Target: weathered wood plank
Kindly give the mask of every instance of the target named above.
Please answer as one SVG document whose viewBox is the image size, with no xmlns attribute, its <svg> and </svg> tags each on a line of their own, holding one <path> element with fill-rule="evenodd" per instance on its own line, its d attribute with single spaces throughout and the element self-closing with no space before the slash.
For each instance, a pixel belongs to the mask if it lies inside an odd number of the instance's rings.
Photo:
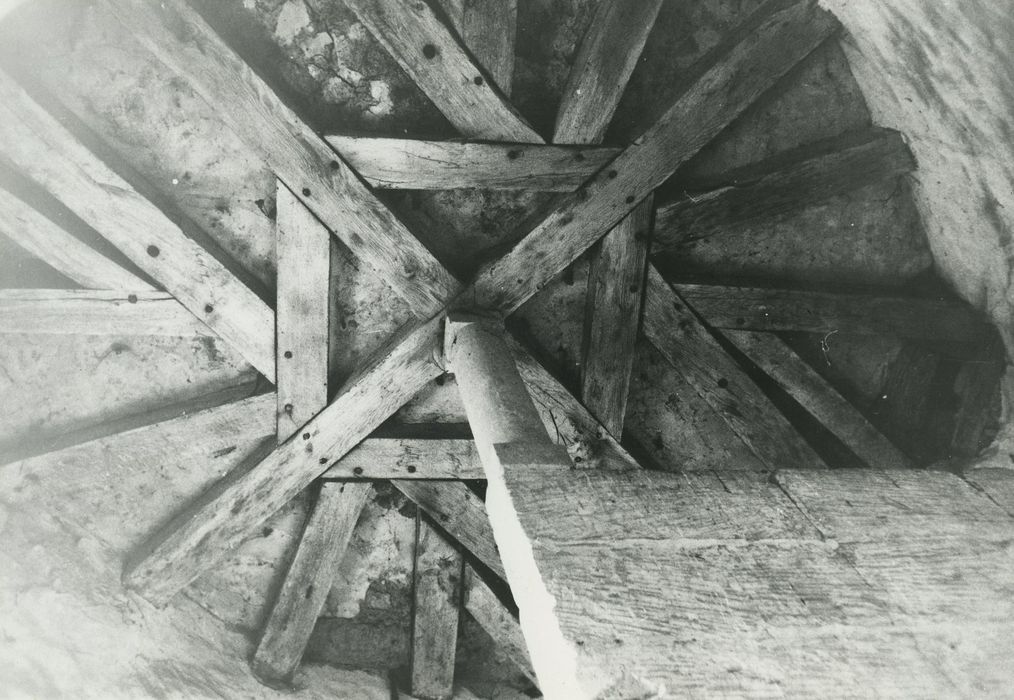
<svg viewBox="0 0 1014 700">
<path fill-rule="evenodd" d="M 566 447 L 574 463 L 582 468 L 631 469 L 639 468 L 638 464 L 596 418 L 515 339 L 508 337 L 507 343 L 522 378 L 548 433 L 559 443 Z"/>
<path fill-rule="evenodd" d="M 279 442 L 283 442 L 327 405 L 328 357 L 329 327 L 330 237 L 327 230 L 280 180 L 277 186 L 276 244 L 277 256 L 276 353 Z"/>
<path fill-rule="evenodd" d="M 371 0 L 346 0 L 346 4 L 455 127 L 472 138 L 519 143 L 542 143 L 543 139 L 532 129 L 488 79 L 487 73 L 474 63 L 446 26 L 442 24 L 427 3 L 378 3 Z"/>
<path fill-rule="evenodd" d="M 723 329 L 776 332 L 781 331 L 867 335 L 885 335 L 909 339 L 948 341 L 956 343 L 980 343 L 992 336 L 992 329 L 987 320 L 971 307 L 963 303 L 922 298 L 877 296 L 861 294 L 844 294 L 796 290 L 677 284 L 673 286 L 685 301 L 713 327 Z"/>
<path fill-rule="evenodd" d="M 247 143 L 321 221 L 329 223 L 333 231 L 360 259 L 383 275 L 394 292 L 403 297 L 421 318 L 428 318 L 460 285 L 391 212 L 378 201 L 352 170 L 342 163 L 336 153 L 249 68 L 184 1 L 174 0 L 153 4 L 142 0 L 105 0 L 108 7 L 139 41 L 172 69 L 179 73 L 202 98 L 217 108 L 216 113 Z"/>
<path fill-rule="evenodd" d="M 900 133 L 885 129 L 871 130 L 808 146 L 803 150 L 796 150 L 716 176 L 713 183 L 696 183 L 693 191 L 683 192 L 679 199 L 659 207 L 656 224 L 657 235 L 652 246 L 655 253 L 669 250 L 683 243 L 715 235 L 733 223 L 774 216 L 859 188 L 885 178 L 899 175 L 915 170 L 914 159 Z"/>
<path fill-rule="evenodd" d="M 276 356 L 278 364 L 276 415 L 277 441 L 282 444 L 328 404 L 328 334 L 330 239 L 328 232 L 280 180 L 277 184 L 277 214 L 276 235 L 278 263 Z M 323 482 L 319 489 L 296 551 L 266 623 L 250 666 L 256 676 L 267 684 L 278 684 L 290 680 L 300 661 L 347 548 L 371 487 L 363 482 Z"/>
<path fill-rule="evenodd" d="M 650 194 L 638 207 L 603 238 L 599 247 L 593 250 L 590 266 L 584 327 L 585 332 L 581 381 L 583 400 L 612 435 L 620 436 L 622 432 L 641 313 L 649 238 L 653 213 L 653 198 Z"/>
<path fill-rule="evenodd" d="M 353 530 L 371 487 L 366 483 L 324 482 L 306 522 L 296 553 L 287 573 L 251 663 L 251 668 L 257 677 L 267 683 L 278 683 L 290 679 L 302 657 L 314 625 L 323 607 L 351 538 Z"/>
<path fill-rule="evenodd" d="M 982 447 L 983 437 L 991 421 L 997 418 L 995 411 L 1000 400 L 1000 388 L 1002 376 L 1006 369 L 999 353 L 993 360 L 987 359 L 965 363 L 961 368 L 955 381 L 955 392 L 960 398 L 960 403 L 955 419 L 955 424 L 950 442 L 951 454 L 960 459 L 968 459 L 977 455 Z"/>
<path fill-rule="evenodd" d="M 821 376 L 776 336 L 757 332 L 725 330 L 724 335 L 839 439 L 854 453 L 871 467 L 885 469 L 911 468 L 911 461 L 889 441 L 854 407 L 844 398 Z"/>
<path fill-rule="evenodd" d="M 90 289 L 105 289 L 150 291 L 154 289 L 150 284 L 112 261 L 75 237 L 12 193 L 0 186 L 0 234 L 5 235 L 21 247 L 81 286 Z"/>
<path fill-rule="evenodd" d="M 220 263 L 186 235 L 158 209 L 85 148 L 72 135 L 24 92 L 7 74 L 0 71 L 0 151 L 22 171 L 53 194 L 117 248 L 227 342 L 269 379 L 274 380 L 273 314 L 270 308 Z"/>
<path fill-rule="evenodd" d="M 465 565 L 465 589 L 464 606 L 467 611 L 530 680 L 537 682 L 528 652 L 526 643 L 517 618 L 512 614 L 472 567 Z"/>
<path fill-rule="evenodd" d="M 640 320 L 646 257 L 654 206 L 650 195 L 591 250 L 585 318 L 581 384 L 583 400 L 612 435 L 620 436 L 622 432 L 635 344 Z M 554 143 L 600 143 L 653 25 L 661 4 L 660 0 L 639 0 L 632 2 L 605 0 L 600 3 L 582 42 L 571 70 L 557 117 Z"/>
<path fill-rule="evenodd" d="M 461 188 L 518 189 L 568 192 L 573 191 L 620 153 L 619 148 L 559 146 L 523 144 L 438 141 L 334 135 L 325 138 L 357 172 L 372 186 L 385 189 L 457 189 Z"/>
<path fill-rule="evenodd" d="M 392 484 L 408 498 L 429 515 L 433 520 L 499 577 L 506 578 L 483 502 L 464 483 L 400 480 L 394 480 Z"/>
<path fill-rule="evenodd" d="M 517 0 L 442 0 L 441 4 L 462 41 L 503 94 L 508 97 L 511 93 L 515 59 L 515 42 L 517 30 Z"/>
<path fill-rule="evenodd" d="M 354 478 L 375 479 L 409 479 L 440 480 L 485 479 L 472 439 L 416 439 L 394 438 L 368 438 L 353 449 L 324 473 L 321 478 L 338 479 Z"/>
<path fill-rule="evenodd" d="M 659 121 L 608 166 L 575 193 L 561 196 L 534 221 L 539 222 L 503 257 L 483 267 L 476 279 L 476 302 L 479 307 L 511 313 L 563 269 L 577 256 L 627 215 L 643 199 L 833 32 L 837 24 L 826 12 L 802 3 L 779 11 L 762 21 L 721 57 L 680 97 Z M 541 233 L 551 232 L 554 245 L 550 248 Z"/>
<path fill-rule="evenodd" d="M 571 468 L 572 463 L 566 451 L 552 440 L 517 368 L 504 338 L 504 331 L 497 320 L 472 315 L 452 314 L 447 320 L 445 335 L 445 355 L 456 380 L 480 458 L 489 480 L 500 469 L 497 448 L 511 446 L 549 460 L 545 465 Z"/>
<path fill-rule="evenodd" d="M 963 478 L 975 487 L 981 490 L 989 497 L 991 501 L 1014 518 L 1014 475 L 1008 469 L 970 469 L 963 474 Z"/>
<path fill-rule="evenodd" d="M 347 381 L 331 404 L 252 469 L 227 481 L 221 489 L 191 507 L 153 535 L 147 543 L 132 555 L 125 565 L 124 583 L 157 604 L 165 604 L 175 593 L 224 556 L 247 536 L 251 528 L 264 521 L 364 438 L 443 370 L 433 362 L 434 349 L 439 342 L 442 319 L 438 318 L 400 334 Z"/>
<path fill-rule="evenodd" d="M 452 697 L 460 605 L 464 566 L 461 554 L 417 514 L 417 522 L 413 594 L 414 598 L 412 637 L 411 690 L 413 697 L 440 700 Z"/>
<path fill-rule="evenodd" d="M 582 40 L 570 72 L 556 120 L 553 143 L 596 143 L 601 142 L 656 19 L 662 0 L 603 0 L 599 4 L 590 26 Z"/>
<path fill-rule="evenodd" d="M 702 323 L 654 269 L 649 268 L 645 307 L 644 333 L 666 358 L 769 468 L 796 467 L 803 468 L 824 467 L 823 462 L 754 383 L 708 332 Z"/>
<path fill-rule="evenodd" d="M 216 334 L 165 291 L 49 290 L 27 289 L 23 290 L 0 290 L 0 334 L 16 333 L 72 335 L 142 335 L 212 337 Z"/>
<path fill-rule="evenodd" d="M 162 530 L 126 566 L 125 581 L 155 603 L 165 601 L 244 538 L 243 533 L 260 523 L 324 470 L 314 462 L 314 455 L 294 447 L 295 439 L 282 446 L 242 477 Z M 689 92 L 697 97 L 682 100 L 650 134 L 666 134 L 664 141 L 684 143 L 687 154 L 698 149 L 732 117 L 723 99 L 703 95 L 728 90 L 731 102 L 739 107 L 781 76 L 832 32 L 831 19 L 811 8 L 794 8 L 776 14 L 749 37 L 764 37 L 761 42 L 748 38 Z M 404 338 L 394 338 L 363 371 L 353 377 L 338 398 L 309 424 L 311 438 L 320 435 L 328 453 L 323 462 L 336 461 L 429 380 L 440 372 L 429 358 L 440 332 L 440 316 L 408 332 Z M 507 257 L 507 264 L 486 267 L 473 287 L 458 295 L 463 302 L 481 304 L 493 298 L 503 301 L 489 305 L 503 310 L 526 300 L 636 206 L 637 197 L 629 194 L 617 212 L 591 235 L 564 236 L 563 246 L 555 236 L 560 230 L 552 216 Z M 660 177 L 661 167 L 646 167 L 659 159 L 650 147 L 665 145 L 651 136 L 625 152 L 624 182 L 642 182 L 644 197 L 655 183 L 646 186 L 637 174 L 646 171 Z M 575 202 L 562 208 L 579 212 L 591 223 L 600 212 L 604 200 L 579 196 Z M 761 72 L 766 78 L 746 81 L 734 79 L 741 63 Z M 724 118 L 712 119 L 682 112 L 701 105 L 716 109 Z M 527 266 L 521 260 L 532 250 L 546 257 L 547 264 Z M 691 138 L 679 138 L 687 124 L 702 126 Z M 553 246 L 550 254 L 538 249 Z M 542 235 L 553 229 L 553 237 Z"/>
<path fill-rule="evenodd" d="M 952 687 L 934 655 L 925 653 L 939 639 L 949 642 L 946 653 L 971 662 L 984 652 L 968 642 L 985 623 L 1011 627 L 1009 591 L 1014 579 L 1009 560 L 1010 517 L 950 474 L 845 470 L 780 472 L 775 475 L 715 473 L 670 475 L 647 472 L 515 472 L 510 480 L 520 540 L 502 551 L 510 572 L 510 557 L 521 551 L 551 598 L 548 605 L 527 585 L 513 588 L 541 686 L 547 697 L 754 696 L 771 695 L 834 696 L 844 687 L 861 687 L 876 695 L 934 695 Z M 557 644 L 539 650 L 553 627 L 561 633 Z M 959 549 L 962 542 L 983 559 L 977 565 Z M 988 654 L 999 663 L 1007 649 L 999 647 Z M 503 525 L 491 508 L 494 530 Z M 965 565 L 973 576 L 956 575 Z M 919 550 L 931 555 L 920 562 Z"/>
</svg>

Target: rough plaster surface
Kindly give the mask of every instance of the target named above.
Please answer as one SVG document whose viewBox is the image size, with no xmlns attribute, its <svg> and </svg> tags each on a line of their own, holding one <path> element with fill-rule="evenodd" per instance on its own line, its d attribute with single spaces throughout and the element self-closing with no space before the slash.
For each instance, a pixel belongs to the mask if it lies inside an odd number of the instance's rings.
<svg viewBox="0 0 1014 700">
<path fill-rule="evenodd" d="M 1010 355 L 1014 348 L 1014 286 L 1011 274 L 1014 267 L 1014 121 L 1014 75 L 1010 68 L 1014 59 L 1014 16 L 1008 3 L 977 0 L 954 2 L 822 0 L 824 5 L 838 16 L 848 32 L 843 45 L 876 123 L 904 132 L 920 167 L 913 177 L 913 196 L 921 213 L 937 270 L 965 299 L 988 312 L 1000 329 Z M 1004 389 L 1006 424 L 987 458 L 996 466 L 1014 467 L 1014 427 L 1009 418 L 1014 399 L 1014 380 L 1008 374 Z"/>
</svg>

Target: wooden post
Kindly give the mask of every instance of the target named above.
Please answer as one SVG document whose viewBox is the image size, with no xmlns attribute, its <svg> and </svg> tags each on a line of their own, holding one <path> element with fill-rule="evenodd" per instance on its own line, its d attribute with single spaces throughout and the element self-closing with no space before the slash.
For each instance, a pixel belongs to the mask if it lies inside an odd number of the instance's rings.
<svg viewBox="0 0 1014 700">
<path fill-rule="evenodd" d="M 452 697 L 458 626 L 464 563 L 460 552 L 421 517 L 417 516 L 414 582 L 414 611 L 413 615 L 411 689 L 413 697 L 429 700 L 439 700 Z"/>
<path fill-rule="evenodd" d="M 573 468 L 565 448 L 554 444 L 545 429 L 511 356 L 498 323 L 492 319 L 451 313 L 447 321 L 445 340 L 445 355 L 456 379 L 480 458 L 487 475 L 487 511 L 511 589 L 527 604 L 520 611 L 520 621 L 540 687 L 547 697 L 578 697 L 576 658 L 564 636 L 554 611 L 556 601 L 547 589 L 534 555 L 532 545 L 513 502 L 512 483 L 521 475 L 540 468 L 554 472 Z"/>
</svg>

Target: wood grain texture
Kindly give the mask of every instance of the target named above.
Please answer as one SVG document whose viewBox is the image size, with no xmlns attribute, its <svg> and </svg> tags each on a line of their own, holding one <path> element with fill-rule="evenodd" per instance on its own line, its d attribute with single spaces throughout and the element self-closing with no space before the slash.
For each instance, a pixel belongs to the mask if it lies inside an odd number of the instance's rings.
<svg viewBox="0 0 1014 700">
<path fill-rule="evenodd" d="M 955 380 L 955 390 L 960 402 L 950 443 L 951 454 L 959 458 L 967 459 L 975 457 L 983 447 L 983 438 L 991 424 L 996 418 L 995 410 L 999 399 L 1002 376 L 1006 369 L 1005 362 L 1000 360 L 998 355 L 993 356 L 997 359 L 968 362 L 961 367 Z"/>
<path fill-rule="evenodd" d="M 517 31 L 517 0 L 441 0 L 441 5 L 464 44 L 505 96 L 510 96 L 515 62 L 515 43 Z"/>
<path fill-rule="evenodd" d="M 649 238 L 653 213 L 653 196 L 649 195 L 640 205 L 603 238 L 599 246 L 593 249 L 590 266 L 584 327 L 584 339 L 581 383 L 584 402 L 610 433 L 618 437 L 622 432 L 641 313 Z"/>
<path fill-rule="evenodd" d="M 0 186 L 0 233 L 8 237 L 22 248 L 86 289 L 127 290 L 150 291 L 154 289 L 150 284 L 112 261 L 75 237 L 12 193 Z"/>
<path fill-rule="evenodd" d="M 278 182 L 276 201 L 277 296 L 276 311 L 277 414 L 279 442 L 283 442 L 327 405 L 328 375 L 330 252 L 331 241 L 328 231 L 282 182 Z"/>
<path fill-rule="evenodd" d="M 890 336 L 908 339 L 945 341 L 966 344 L 983 343 L 992 337 L 991 326 L 979 312 L 964 303 L 912 297 L 893 297 L 858 294 L 843 294 L 795 290 L 678 284 L 673 287 L 685 301 L 714 327 L 722 329 L 761 331 L 788 331 L 826 334 L 837 331 L 843 334 Z"/>
<path fill-rule="evenodd" d="M 474 569 L 466 564 L 465 571 L 465 584 L 464 607 L 473 618 L 489 635 L 500 648 L 531 681 L 537 682 L 520 625 L 516 616 L 512 614 Z"/>
<path fill-rule="evenodd" d="M 275 93 L 214 32 L 183 0 L 170 0 L 155 4 L 141 0 L 105 0 L 105 4 L 142 44 L 170 68 L 177 72 L 258 155 L 315 215 L 363 261 L 383 275 L 394 292 L 403 297 L 421 318 L 428 318 L 460 285 L 412 234 L 369 190 L 318 135 L 277 97 Z"/>
<path fill-rule="evenodd" d="M 843 194 L 889 177 L 893 177 L 915 170 L 915 162 L 901 134 L 892 130 L 871 129 L 798 149 L 716 176 L 712 183 L 696 183 L 692 192 L 683 191 L 678 200 L 659 206 L 653 252 L 664 252 L 685 243 L 715 235 L 731 224 L 776 215 L 804 207 L 836 195 Z"/>
<path fill-rule="evenodd" d="M 574 464 L 585 469 L 634 469 L 641 468 L 612 435 L 571 392 L 554 377 L 517 341 L 508 336 L 507 343 L 522 378 L 547 431 L 557 443 L 566 447 Z"/>
<path fill-rule="evenodd" d="M 654 268 L 649 268 L 645 305 L 644 334 L 751 449 L 765 465 L 772 469 L 789 467 L 810 468 L 826 466 L 770 401 L 708 332 L 699 318 L 691 311 Z"/>
<path fill-rule="evenodd" d="M 582 40 L 563 91 L 554 131 L 553 143 L 596 143 L 601 142 L 656 19 L 662 0 L 602 0 Z"/>
<path fill-rule="evenodd" d="M 432 527 L 417 515 L 417 520 L 413 598 L 411 692 L 414 697 L 430 700 L 440 700 L 452 697 L 457 643 L 459 615 L 464 568 L 462 556 L 453 545 L 446 540 Z"/>
<path fill-rule="evenodd" d="M 134 552 L 124 567 L 124 583 L 155 604 L 165 604 L 174 594 L 223 557 L 259 525 L 361 441 L 397 409 L 443 372 L 432 360 L 441 335 L 441 318 L 437 319 L 399 334 L 346 382 L 330 405 L 249 471 L 229 479 L 153 535 L 145 545 Z"/>
<path fill-rule="evenodd" d="M 233 347 L 267 378 L 274 380 L 273 314 L 271 309 L 219 262 L 185 234 L 157 208 L 85 148 L 69 132 L 39 106 L 6 74 L 0 71 L 0 151 L 24 173 L 53 194 Z"/>
<path fill-rule="evenodd" d="M 273 607 L 251 664 L 254 674 L 263 682 L 275 684 L 290 680 L 300 661 L 316 621 L 323 607 L 351 538 L 354 527 L 371 489 L 370 484 L 353 482 L 323 482 L 306 523 L 298 547 Z"/>
<path fill-rule="evenodd" d="M 357 172 L 372 186 L 385 189 L 456 189 L 461 188 L 516 189 L 569 192 L 574 190 L 621 152 L 620 148 L 557 146 L 528 144 L 462 142 L 331 135 L 325 138 Z"/>
<path fill-rule="evenodd" d="M 871 467 L 883 469 L 903 469 L 912 467 L 911 461 L 873 426 L 864 416 L 843 397 L 822 377 L 779 338 L 771 334 L 727 330 L 722 333 L 804 408 L 845 444 L 852 452 Z"/>
<path fill-rule="evenodd" d="M 506 578 L 483 502 L 462 482 L 446 482 L 395 480 L 393 484 L 408 498 L 429 515 L 438 525 L 500 578 Z"/>
<path fill-rule="evenodd" d="M 528 125 L 490 81 L 487 73 L 475 64 L 447 27 L 441 23 L 427 3 L 379 3 L 372 0 L 346 0 L 346 4 L 454 126 L 472 138 L 519 143 L 542 143 L 543 139 Z"/>
<path fill-rule="evenodd" d="M 533 649 L 533 660 L 544 692 L 550 697 L 748 696 L 838 696 L 843 688 L 860 688 L 872 695 L 905 696 L 950 694 L 953 687 L 950 669 L 974 662 L 985 687 L 1003 687 L 1005 643 L 984 649 L 969 641 L 984 635 L 998 639 L 1011 628 L 1009 537 L 1014 519 L 954 475 L 937 472 L 841 470 L 837 471 L 780 471 L 772 475 L 722 472 L 672 475 L 647 472 L 519 472 L 510 479 L 516 520 L 554 606 L 546 610 L 525 586 L 514 588 L 526 636 L 545 635 L 546 627 L 559 626 L 562 645 L 549 663 Z"/>
<path fill-rule="evenodd" d="M 416 439 L 394 438 L 367 438 L 323 474 L 322 478 L 338 479 L 349 478 L 380 479 L 415 479 L 432 480 L 485 479 L 472 439 Z"/>
<path fill-rule="evenodd" d="M 196 337 L 215 337 L 215 333 L 166 292 L 154 291 L 50 290 L 26 289 L 22 290 L 0 290 L 0 334 L 13 333 L 27 333 L 43 335 L 101 335 L 118 336 L 141 335 Z"/>
<path fill-rule="evenodd" d="M 685 162 L 833 32 L 836 25 L 827 13 L 806 4 L 800 4 L 778 11 L 745 34 L 741 41 L 717 59 L 651 128 L 604 169 L 573 194 L 562 195 L 526 229 L 529 234 L 500 259 L 483 267 L 476 279 L 474 299 L 479 308 L 495 309 L 507 314 L 516 309 L 610 229 Z"/>
</svg>

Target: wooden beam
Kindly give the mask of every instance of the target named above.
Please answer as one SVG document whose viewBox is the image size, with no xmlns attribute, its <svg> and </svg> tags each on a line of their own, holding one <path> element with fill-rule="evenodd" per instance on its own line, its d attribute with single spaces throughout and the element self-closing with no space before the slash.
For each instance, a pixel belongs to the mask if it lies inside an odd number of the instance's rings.
<svg viewBox="0 0 1014 700">
<path fill-rule="evenodd" d="M 153 602 L 162 603 L 241 541 L 248 530 L 259 524 L 323 471 L 314 452 L 301 449 L 292 439 L 232 485 L 157 533 L 146 547 L 136 553 L 126 567 L 125 581 Z M 638 144 L 624 152 L 623 183 L 639 182 L 638 172 L 660 173 L 659 154 L 651 148 L 676 141 L 686 146 L 686 151 L 696 151 L 713 133 L 695 113 L 686 115 L 688 125 L 701 125 L 697 140 L 685 142 L 674 135 L 685 132 L 681 112 L 692 106 L 706 106 L 731 119 L 724 100 L 702 96 L 710 90 L 727 87 L 732 102 L 737 105 L 758 93 L 759 85 L 770 84 L 819 44 L 834 28 L 827 16 L 812 8 L 797 7 L 776 14 L 734 49 L 730 57 L 705 75 L 704 82 L 689 91 L 698 97 L 684 100 Z M 441 371 L 431 360 L 440 334 L 441 314 L 393 339 L 366 367 L 349 380 L 334 402 L 309 424 L 307 433 L 325 447 L 324 463 L 336 461 Z M 498 299 L 491 307 L 505 309 L 524 302 L 637 205 L 637 196 L 629 195 L 616 205 L 615 218 L 602 224 L 590 235 L 581 234 L 555 218 L 562 211 L 593 224 L 602 207 L 602 200 L 580 196 L 561 207 L 509 254 L 505 264 L 486 267 L 472 287 L 459 294 L 460 303 L 479 304 Z M 746 65 L 764 77 L 739 82 L 733 77 Z M 540 261 L 524 266 L 523 258 L 535 255 Z"/>
<path fill-rule="evenodd" d="M 84 288 L 147 291 L 155 290 L 150 284 L 112 261 L 75 237 L 12 193 L 0 186 L 0 234 L 5 235 L 25 250 Z"/>
<path fill-rule="evenodd" d="M 546 431 L 520 376 L 499 328 L 491 320 L 453 314 L 448 320 L 445 341 L 445 355 L 454 373 L 487 478 L 486 508 L 512 591 L 522 591 L 525 601 L 539 601 L 522 611 L 522 625 L 540 685 L 548 697 L 576 697 L 553 684 L 549 667 L 560 660 L 545 654 L 559 645 L 562 635 L 559 625 L 546 616 L 555 604 L 542 581 L 514 511 L 512 489 L 513 479 L 520 473 L 570 472 L 573 465 L 565 450 L 554 443 Z M 539 614 L 547 624 L 540 625 L 538 631 L 524 618 Z"/>
<path fill-rule="evenodd" d="M 441 5 L 464 44 L 505 96 L 511 95 L 515 58 L 515 42 L 517 30 L 517 0 L 442 0 Z"/>
<path fill-rule="evenodd" d="M 20 170 L 54 195 L 233 347 L 264 376 L 274 380 L 273 314 L 270 308 L 213 257 L 183 233 L 173 222 L 77 141 L 4 72 L 0 71 L 0 151 Z"/>
<path fill-rule="evenodd" d="M 504 449 L 516 454 L 528 454 L 538 465 L 573 468 L 567 451 L 551 439 L 518 371 L 497 321 L 472 315 L 454 314 L 448 317 L 445 335 L 445 355 L 455 376 L 480 458 L 488 479 L 495 479 L 502 468 L 498 455 Z"/>
<path fill-rule="evenodd" d="M 941 341 L 968 344 L 981 344 L 992 337 L 994 329 L 982 315 L 965 303 L 921 298 L 876 296 L 869 294 L 843 294 L 797 290 L 678 284 L 673 287 L 685 301 L 713 327 L 723 329 L 774 332 L 782 331 L 887 336 L 916 340 Z"/>
<path fill-rule="evenodd" d="M 280 180 L 277 186 L 276 208 L 277 288 L 276 318 L 277 408 L 279 442 L 283 442 L 327 405 L 330 260 L 330 238 L 327 230 Z"/>
<path fill-rule="evenodd" d="M 601 142 L 656 19 L 662 0 L 602 0 L 583 39 L 571 69 L 557 116 L 553 143 L 596 143 Z"/>
<path fill-rule="evenodd" d="M 523 380 L 547 431 L 560 444 L 565 445 L 573 462 L 582 468 L 591 469 L 603 468 L 616 470 L 635 469 L 640 467 L 599 420 L 554 377 L 517 341 L 509 337 L 506 341 Z"/>
<path fill-rule="evenodd" d="M 452 697 L 456 655 L 459 615 L 464 567 L 462 555 L 432 527 L 417 514 L 413 595 L 411 691 L 413 697 L 425 699 L 440 700 Z"/>
<path fill-rule="evenodd" d="M 756 20 L 757 26 L 719 58 L 703 74 L 646 133 L 578 191 L 558 198 L 525 237 L 500 259 L 483 267 L 475 281 L 475 303 L 479 308 L 494 309 L 506 314 L 514 311 L 587 248 L 623 219 L 633 208 L 781 78 L 827 38 L 837 26 L 831 15 L 804 2 Z M 548 246 L 548 237 L 540 235 L 551 231 L 552 246 Z M 493 284 L 496 279 L 506 283 Z"/>
<path fill-rule="evenodd" d="M 271 516 L 425 386 L 444 371 L 432 360 L 441 334 L 441 317 L 398 334 L 389 346 L 382 349 L 345 383 L 332 403 L 252 469 L 228 481 L 219 491 L 196 503 L 157 532 L 125 562 L 124 585 L 137 590 L 152 603 L 163 605 L 179 590 L 218 561 L 247 537 L 251 527 Z"/>
<path fill-rule="evenodd" d="M 52 335 L 105 335 L 118 336 L 141 335 L 192 337 L 214 337 L 215 333 L 167 293 L 159 291 L 44 290 L 32 289 L 0 290 L 0 334 L 21 333 Z"/>
<path fill-rule="evenodd" d="M 573 191 L 620 153 L 619 148 L 559 146 L 527 144 L 438 141 L 388 138 L 332 135 L 325 138 L 357 172 L 372 186 L 384 189 L 456 189 L 460 188 L 515 189 L 567 192 Z"/>
<path fill-rule="evenodd" d="M 430 439 L 370 438 L 362 442 L 322 474 L 322 478 L 335 479 L 361 478 L 368 479 L 398 479 L 447 480 L 484 479 L 485 475 L 480 464 L 471 439 Z"/>
<path fill-rule="evenodd" d="M 302 657 L 316 621 L 323 607 L 351 538 L 354 527 L 371 488 L 369 484 L 360 482 L 323 482 L 306 523 L 297 550 L 278 595 L 251 663 L 254 674 L 265 683 L 276 684 L 290 680 Z"/>
<path fill-rule="evenodd" d="M 533 669 L 525 640 L 516 616 L 510 612 L 475 570 L 466 565 L 465 578 L 465 609 L 488 634 L 501 649 L 531 681 L 537 683 L 537 678 Z"/>
<path fill-rule="evenodd" d="M 461 286 L 411 233 L 370 191 L 317 134 L 278 98 L 276 94 L 215 33 L 194 10 L 181 0 L 152 3 L 135 0 L 105 0 L 106 5 L 133 35 L 160 60 L 182 76 L 199 95 L 216 109 L 216 114 L 288 185 L 292 192 L 366 264 L 376 269 L 420 318 L 427 318 Z"/>
<path fill-rule="evenodd" d="M 328 389 L 328 331 L 330 239 L 327 231 L 281 181 L 277 187 L 277 221 L 276 230 L 278 265 L 277 306 L 277 353 L 278 369 L 276 413 L 278 443 L 283 443 L 326 406 Z M 371 487 L 363 482 L 324 482 L 320 487 L 293 560 L 269 616 L 251 664 L 254 674 L 265 683 L 278 684 L 290 680 L 300 661 L 346 551 Z"/>
<path fill-rule="evenodd" d="M 838 438 L 857 456 L 873 468 L 894 469 L 910 468 L 912 464 L 908 458 L 888 440 L 854 407 L 845 399 L 821 376 L 776 336 L 763 333 L 727 330 L 722 333 L 727 338 Z"/>
<path fill-rule="evenodd" d="M 583 362 L 581 368 L 582 398 L 610 434 L 619 437 L 622 433 L 643 299 L 646 264 L 653 212 L 653 196 L 649 195 L 639 206 L 604 237 L 591 256 L 584 326 Z"/>
<path fill-rule="evenodd" d="M 962 364 L 955 381 L 955 392 L 960 402 L 950 443 L 951 454 L 960 459 L 968 459 L 976 456 L 982 448 L 983 436 L 990 424 L 999 415 L 995 412 L 1000 402 L 1000 385 L 1006 368 L 1002 352 L 998 352 L 992 360 L 973 361 Z"/>
<path fill-rule="evenodd" d="M 640 320 L 646 260 L 654 207 L 650 194 L 591 251 L 584 331 L 582 374 L 582 398 L 611 434 L 619 437 L 622 432 L 635 344 Z M 557 117 L 554 143 L 600 143 L 643 48 L 661 5 L 661 0 L 605 0 L 600 3 L 582 42 L 571 70 Z"/>
<path fill-rule="evenodd" d="M 446 26 L 439 20 L 427 3 L 379 3 L 372 0 L 346 0 L 346 4 L 454 126 L 471 137 L 494 141 L 525 143 L 543 143 L 542 139 L 510 104 L 491 82 L 489 74 L 474 63 Z"/>
<path fill-rule="evenodd" d="M 645 307 L 644 333 L 669 362 L 769 468 L 810 468 L 826 466 L 764 394 L 708 332 L 701 321 L 652 267 L 649 271 Z"/>
<path fill-rule="evenodd" d="M 835 696 L 843 686 L 865 688 L 873 695 L 925 696 L 951 686 L 947 669 L 973 664 L 1005 687 L 1007 646 L 993 647 L 985 666 L 980 647 L 967 641 L 987 634 L 998 639 L 1010 637 L 1013 606 L 1008 593 L 1014 581 L 1009 554 L 1011 515 L 951 473 L 865 470 L 780 471 L 773 474 L 527 471 L 514 474 L 511 493 L 522 540 L 502 551 L 509 570 L 514 551 L 526 549 L 538 580 L 553 598 L 548 608 L 526 586 L 513 587 L 527 639 L 547 639 L 547 629 L 558 629 L 562 635 L 542 654 L 533 646 L 532 657 L 545 697 L 763 696 L 773 691 L 791 696 Z"/>
<path fill-rule="evenodd" d="M 716 176 L 712 181 L 696 184 L 693 191 L 683 191 L 677 200 L 659 207 L 653 251 L 657 253 L 672 249 L 688 241 L 703 239 L 719 233 L 732 224 L 772 216 L 804 207 L 833 196 L 845 193 L 889 177 L 894 177 L 915 170 L 915 160 L 899 132 L 885 129 L 871 129 L 866 131 L 807 146 Z"/>
<path fill-rule="evenodd" d="M 500 578 L 506 578 L 483 502 L 463 482 L 441 482 L 397 480 L 392 482 L 402 493 L 430 516 L 438 525 Z"/>
</svg>

